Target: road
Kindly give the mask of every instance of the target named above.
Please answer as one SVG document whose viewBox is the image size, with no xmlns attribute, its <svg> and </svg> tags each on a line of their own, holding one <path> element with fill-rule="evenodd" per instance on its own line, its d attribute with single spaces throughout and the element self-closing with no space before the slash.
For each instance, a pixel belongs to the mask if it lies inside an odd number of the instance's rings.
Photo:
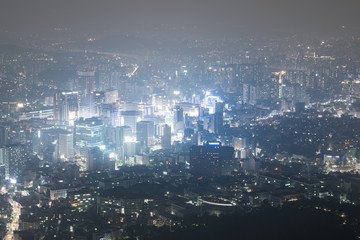
<svg viewBox="0 0 360 240">
<path fill-rule="evenodd" d="M 13 210 L 12 212 L 11 219 L 12 219 L 8 230 L 6 235 L 4 238 L 4 240 L 13 240 L 14 238 L 14 231 L 18 230 L 19 228 L 19 220 L 21 213 L 21 205 L 15 201 L 11 198 L 9 198 L 9 202 L 11 205 Z"/>
</svg>

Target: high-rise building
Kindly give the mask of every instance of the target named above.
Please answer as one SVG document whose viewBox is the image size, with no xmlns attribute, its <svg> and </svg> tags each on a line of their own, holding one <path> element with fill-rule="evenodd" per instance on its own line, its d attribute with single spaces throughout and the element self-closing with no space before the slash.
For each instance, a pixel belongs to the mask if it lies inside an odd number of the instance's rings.
<svg viewBox="0 0 360 240">
<path fill-rule="evenodd" d="M 154 142 L 155 132 L 154 122 L 150 121 L 141 121 L 136 123 L 136 140 L 139 141 L 141 146 L 147 148 L 151 146 Z"/>
<path fill-rule="evenodd" d="M 94 116 L 98 117 L 101 116 L 102 105 L 105 103 L 105 94 L 102 92 L 94 92 Z"/>
<path fill-rule="evenodd" d="M 103 137 L 104 125 L 102 121 L 96 118 L 89 118 L 91 119 L 81 120 L 77 122 L 76 123 L 75 129 L 76 135 L 76 153 L 85 156 L 88 150 L 95 147 L 100 147 L 104 145 Z"/>
<path fill-rule="evenodd" d="M 90 149 L 87 154 L 87 171 L 93 172 L 96 171 L 104 170 L 104 155 L 102 151 L 97 147 Z"/>
<path fill-rule="evenodd" d="M 175 122 L 180 122 L 184 121 L 184 115 L 183 110 L 180 106 L 176 106 L 175 109 L 174 116 Z"/>
<path fill-rule="evenodd" d="M 59 155 L 60 159 L 64 159 L 68 160 L 74 157 L 74 144 L 73 140 L 74 138 L 73 133 L 69 132 L 62 132 L 64 133 L 59 133 L 59 142 L 58 140 L 59 146 Z"/>
<path fill-rule="evenodd" d="M 223 112 L 224 104 L 221 102 L 217 102 L 219 103 L 216 103 L 214 118 L 214 133 L 220 135 L 222 135 L 224 133 L 223 120 Z"/>
<path fill-rule="evenodd" d="M 206 91 L 205 94 L 205 98 L 202 106 L 207 110 L 209 114 L 213 114 L 215 113 L 216 103 L 218 103 L 222 101 L 220 95 L 219 97 L 215 91 Z"/>
<path fill-rule="evenodd" d="M 117 105 L 115 104 L 102 104 L 101 107 L 101 118 L 104 122 L 104 125 L 107 126 L 125 126 L 120 122 L 122 121 L 119 121 L 124 119 L 119 116 L 119 109 Z M 134 131 L 135 129 L 135 124 L 134 126 Z"/>
<path fill-rule="evenodd" d="M 166 125 L 162 125 L 160 131 L 161 141 L 161 145 L 162 149 L 171 149 L 171 127 L 169 125 L 165 124 Z"/>
<path fill-rule="evenodd" d="M 55 94 L 54 99 L 54 120 L 58 123 L 66 123 L 71 125 L 78 119 L 79 115 L 79 99 L 78 92 L 74 91 L 63 91 Z"/>
<path fill-rule="evenodd" d="M 273 72 L 272 75 L 272 81 L 274 86 L 273 95 L 272 97 L 277 98 L 283 98 L 283 83 L 284 85 L 286 71 L 282 71 L 278 72 Z"/>
<path fill-rule="evenodd" d="M 24 145 L 20 144 L 14 144 L 6 146 L 4 155 L 5 167 L 5 172 L 6 178 L 14 179 L 18 179 L 21 175 L 23 169 L 29 157 L 28 151 Z"/>
<path fill-rule="evenodd" d="M 193 174 L 198 177 L 209 177 L 225 175 L 229 174 L 234 168 L 233 166 L 234 164 L 233 158 L 234 158 L 234 147 L 221 146 L 221 142 L 211 141 L 212 142 L 207 142 L 207 144 L 203 146 L 192 146 L 190 150 L 190 167 Z"/>
<path fill-rule="evenodd" d="M 93 93 L 90 93 L 85 95 L 81 95 L 80 100 L 79 107 L 80 105 L 79 118 L 89 118 L 94 117 L 96 116 L 95 101 L 95 93 L 91 92 Z"/>
<path fill-rule="evenodd" d="M 8 151 L 6 147 L 1 147 L 0 150 L 0 165 L 4 168 L 5 179 L 9 179 L 9 162 Z"/>
<path fill-rule="evenodd" d="M 128 141 L 124 142 L 124 155 L 125 159 L 129 159 L 129 158 L 134 156 L 140 152 L 139 150 L 140 146 L 139 142 L 135 141 Z"/>
<path fill-rule="evenodd" d="M 136 131 L 136 123 L 140 121 L 141 121 L 141 113 L 140 111 L 130 110 L 128 111 L 122 111 L 120 115 L 120 126 L 129 126 L 134 134 Z"/>
<path fill-rule="evenodd" d="M 184 130 L 184 126 L 185 128 L 184 121 L 184 114 L 183 110 L 180 106 L 176 106 L 174 110 L 174 122 L 173 124 L 174 128 L 174 132 L 176 133 L 185 131 Z"/>
<path fill-rule="evenodd" d="M 133 134 L 130 127 L 126 126 L 119 126 L 121 127 L 117 127 L 113 128 L 111 141 L 112 141 L 115 147 L 115 151 L 117 159 L 119 160 L 123 160 L 124 158 L 124 142 L 129 140 Z"/>
<path fill-rule="evenodd" d="M 8 127 L 2 126 L 0 126 L 0 147 L 6 146 L 8 143 Z"/>
<path fill-rule="evenodd" d="M 243 86 L 243 103 L 253 105 L 255 105 L 257 100 L 258 100 L 259 96 L 259 88 L 254 84 L 244 83 Z"/>
<path fill-rule="evenodd" d="M 115 147 L 115 149 L 117 149 L 123 146 L 123 144 L 127 138 L 131 137 L 132 133 L 131 128 L 127 126 L 119 126 L 113 128 L 112 142 L 114 143 Z"/>
</svg>

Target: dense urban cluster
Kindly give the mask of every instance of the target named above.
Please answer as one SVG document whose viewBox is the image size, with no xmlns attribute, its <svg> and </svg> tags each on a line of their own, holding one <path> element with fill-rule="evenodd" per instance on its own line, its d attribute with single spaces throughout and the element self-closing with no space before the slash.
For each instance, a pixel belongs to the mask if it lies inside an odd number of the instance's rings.
<svg viewBox="0 0 360 240">
<path fill-rule="evenodd" d="M 150 43 L 134 35 L 102 39 L 89 38 L 82 45 L 64 41 L 39 45 L 29 44 L 25 47 L 0 46 L 0 235 L 5 239 L 196 239 L 199 235 L 214 239 L 247 230 L 257 232 L 256 224 L 269 230 L 287 224 L 293 213 L 299 215 L 297 222 L 311 218 L 317 225 L 304 225 L 326 234 L 321 236 L 335 237 L 341 232 L 349 237 L 360 237 L 359 227 L 360 181 L 360 70 L 359 39 L 333 38 L 307 41 L 295 36 L 283 40 L 271 39 L 259 41 L 250 38 L 214 40 L 175 39 L 169 44 L 164 38 Z M 212 230 L 215 226 L 223 227 L 228 235 Z M 333 229 L 325 229 L 321 221 L 329 221 Z M 259 222 L 257 216 L 272 214 Z M 266 221 L 276 221 L 271 225 L 266 228 Z M 243 227 L 238 229 L 234 221 Z"/>
</svg>

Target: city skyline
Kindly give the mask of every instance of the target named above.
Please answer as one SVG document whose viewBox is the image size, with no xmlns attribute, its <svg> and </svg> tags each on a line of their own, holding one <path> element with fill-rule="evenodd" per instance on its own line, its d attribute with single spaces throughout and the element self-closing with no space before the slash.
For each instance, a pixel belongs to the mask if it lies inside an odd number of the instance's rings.
<svg viewBox="0 0 360 240">
<path fill-rule="evenodd" d="M 360 4 L 352 0 L 343 1 L 227 0 L 182 0 L 138 0 L 12 1 L 4 0 L 0 13 L 0 238 L 8 240 L 65 240 L 240 239 L 360 239 L 360 30 L 357 11 Z"/>
</svg>

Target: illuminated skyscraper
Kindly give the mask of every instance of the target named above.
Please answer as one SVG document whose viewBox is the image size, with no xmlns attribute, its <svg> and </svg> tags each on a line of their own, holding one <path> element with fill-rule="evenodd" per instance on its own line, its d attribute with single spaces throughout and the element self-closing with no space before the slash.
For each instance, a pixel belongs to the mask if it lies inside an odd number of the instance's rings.
<svg viewBox="0 0 360 240">
<path fill-rule="evenodd" d="M 118 160 L 123 160 L 124 158 L 124 144 L 126 141 L 130 141 L 132 139 L 130 139 L 133 133 L 132 132 L 130 127 L 126 126 L 119 126 L 121 127 L 117 127 L 113 128 L 112 142 L 114 143 L 116 156 Z"/>
<path fill-rule="evenodd" d="M 76 152 L 81 155 L 85 156 L 89 149 L 96 147 L 100 147 L 104 145 L 103 138 L 104 125 L 103 125 L 102 121 L 96 118 L 89 118 L 91 119 L 81 120 L 77 122 L 75 127 L 76 131 Z"/>
<path fill-rule="evenodd" d="M 78 119 L 79 115 L 79 101 L 78 92 L 74 91 L 63 91 L 55 94 L 54 99 L 54 120 L 58 123 L 66 123 L 71 125 Z"/>
<path fill-rule="evenodd" d="M 69 160 L 69 159 L 73 158 L 74 154 L 74 144 L 73 139 L 74 137 L 72 133 L 68 132 L 63 132 L 65 133 L 59 133 L 59 155 L 60 159 L 65 159 Z"/>
<path fill-rule="evenodd" d="M 18 144 L 11 144 L 13 145 L 9 145 L 5 148 L 6 150 L 4 157 L 6 178 L 14 179 L 18 179 L 21 175 L 23 169 L 29 157 L 29 155 L 28 151 L 24 145 Z"/>
</svg>

